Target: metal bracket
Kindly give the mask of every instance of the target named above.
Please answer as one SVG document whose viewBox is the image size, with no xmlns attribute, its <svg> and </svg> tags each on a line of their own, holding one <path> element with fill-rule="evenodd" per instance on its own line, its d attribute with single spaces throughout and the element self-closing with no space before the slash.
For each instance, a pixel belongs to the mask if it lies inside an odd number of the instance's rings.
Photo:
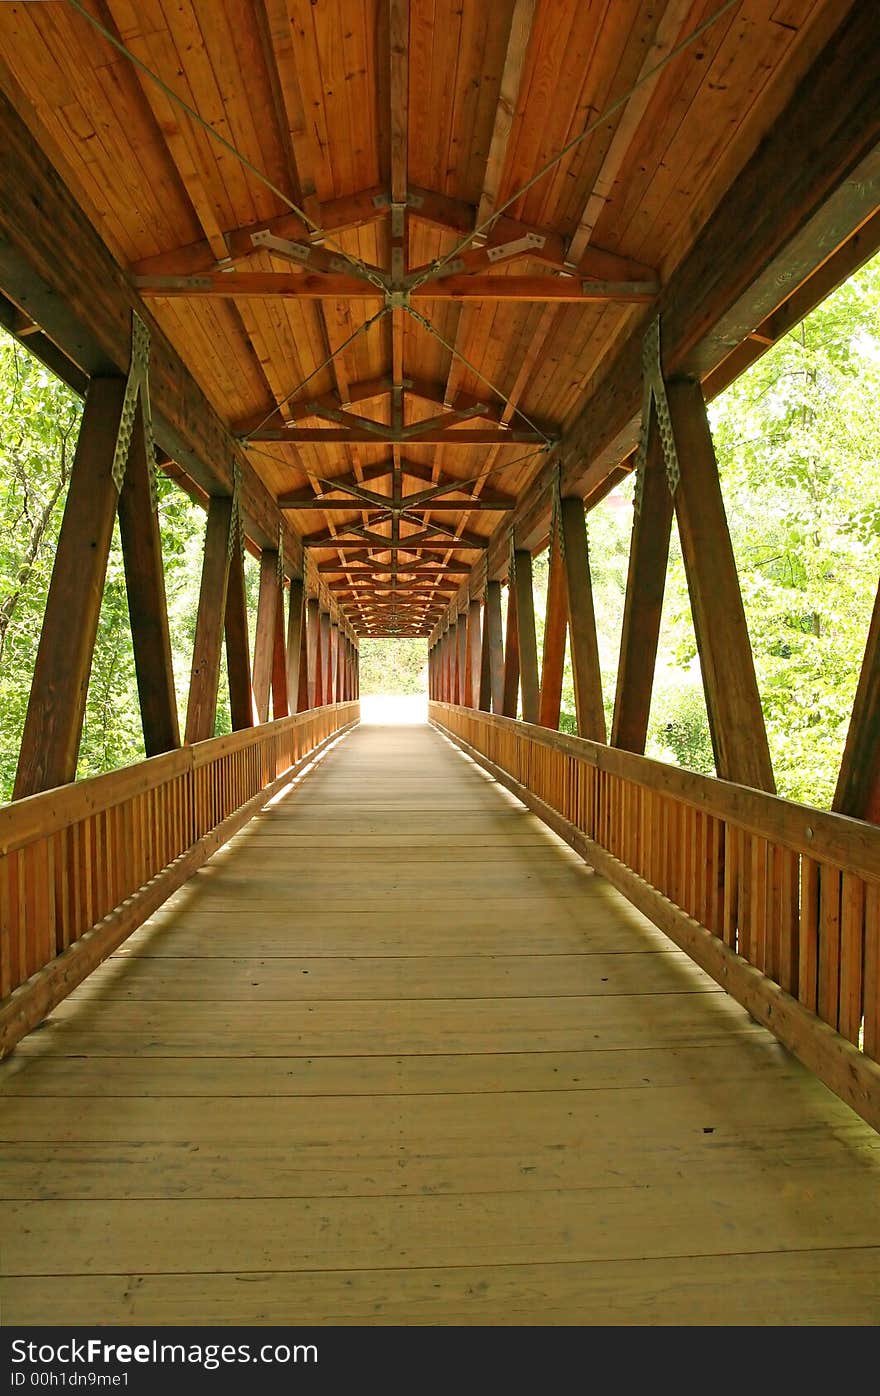
<svg viewBox="0 0 880 1396">
<path fill-rule="evenodd" d="M 251 234 L 251 242 L 256 247 L 262 247 L 285 259 L 300 265 L 306 265 L 313 259 L 316 251 L 320 252 L 323 260 L 323 265 L 332 271 L 344 274 L 357 275 L 363 274 L 355 262 L 344 257 L 331 255 L 313 245 L 301 243 L 280 237 L 267 230 L 262 230 Z"/>
<path fill-rule="evenodd" d="M 387 310 L 405 310 L 409 308 L 410 304 L 410 295 L 408 290 L 394 290 L 385 293 L 385 306 Z"/>
<path fill-rule="evenodd" d="M 543 248 L 546 243 L 546 236 L 534 232 L 530 232 L 516 239 L 486 248 L 486 255 L 489 261 L 494 263 L 534 248 Z"/>
<path fill-rule="evenodd" d="M 660 338 L 660 319 L 658 315 L 650 325 L 643 342 L 642 358 L 643 396 L 640 436 L 636 459 L 636 482 L 634 502 L 636 512 L 640 512 L 644 491 L 644 479 L 651 422 L 652 407 L 656 408 L 658 428 L 669 490 L 674 495 L 680 479 L 680 468 L 663 375 Z"/>
</svg>

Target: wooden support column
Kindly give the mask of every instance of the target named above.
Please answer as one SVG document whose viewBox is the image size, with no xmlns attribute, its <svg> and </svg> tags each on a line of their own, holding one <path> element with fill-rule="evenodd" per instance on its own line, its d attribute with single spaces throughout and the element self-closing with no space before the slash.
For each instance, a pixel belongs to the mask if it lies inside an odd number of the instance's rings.
<svg viewBox="0 0 880 1396">
<path fill-rule="evenodd" d="M 118 494 L 111 473 L 121 419 L 126 382 L 124 378 L 93 378 L 88 389 L 55 558 L 32 683 L 13 795 L 18 799 L 74 780 Z"/>
<path fill-rule="evenodd" d="M 232 523 L 233 499 L 228 497 L 212 497 L 209 503 L 204 548 L 200 592 L 193 652 L 185 734 L 185 741 L 191 744 L 214 736 L 222 649 L 223 630 L 230 562 L 230 530 Z"/>
<path fill-rule="evenodd" d="M 836 812 L 880 824 L 880 588 L 876 597 L 832 808 Z"/>
<path fill-rule="evenodd" d="M 520 669 L 518 632 L 516 602 L 516 589 L 511 578 L 508 587 L 508 601 L 504 650 L 504 660 L 502 702 L 502 715 L 517 718 Z"/>
<path fill-rule="evenodd" d="M 673 506 L 673 499 L 668 485 L 657 423 L 653 418 L 649 434 L 640 510 L 634 515 L 611 738 L 611 744 L 639 754 L 644 753 L 647 734 L 668 562 Z"/>
<path fill-rule="evenodd" d="M 243 539 L 240 526 L 233 520 L 234 535 L 227 590 L 225 621 L 225 630 L 230 701 L 231 724 L 233 731 L 255 726 L 255 714 L 251 678 L 247 606 L 244 572 Z"/>
<path fill-rule="evenodd" d="M 320 654 L 321 693 L 320 704 L 325 705 L 332 701 L 332 682 L 330 666 L 330 638 L 331 624 L 329 612 L 321 610 L 320 615 L 319 646 Z"/>
<path fill-rule="evenodd" d="M 306 618 L 305 605 L 303 605 L 303 613 L 299 657 L 299 671 L 297 689 L 297 711 L 307 711 L 310 705 L 309 698 L 309 675 L 308 652 L 306 633 Z"/>
<path fill-rule="evenodd" d="M 281 575 L 279 570 L 272 667 L 272 709 L 274 721 L 290 714 L 290 694 L 288 686 L 284 614 L 284 589 Z"/>
<path fill-rule="evenodd" d="M 474 708 L 478 707 L 479 701 L 481 643 L 481 605 L 479 600 L 470 600 L 467 616 L 467 645 L 465 691 L 465 703 Z"/>
<path fill-rule="evenodd" d="M 443 667 L 443 677 L 442 700 L 448 703 L 454 702 L 454 665 L 455 661 L 454 644 L 454 624 L 449 620 L 443 639 L 444 652 Z"/>
<path fill-rule="evenodd" d="M 559 724 L 567 630 L 567 610 L 562 556 L 557 528 L 552 528 L 549 551 L 549 572 L 546 605 L 539 705 L 539 724 L 554 730 L 559 730 Z"/>
<path fill-rule="evenodd" d="M 331 679 L 330 686 L 329 701 L 333 703 L 340 701 L 339 664 L 340 636 L 337 623 L 331 621 L 330 636 L 330 671 Z"/>
<path fill-rule="evenodd" d="M 304 639 L 304 582 L 299 578 L 292 577 L 289 585 L 287 644 L 287 678 L 288 704 L 291 712 L 303 711 L 300 701 L 300 679 L 302 651 Z"/>
<path fill-rule="evenodd" d="M 569 643 L 574 684 L 578 735 L 597 742 L 606 742 L 606 726 L 587 537 L 583 501 L 578 497 L 562 499 L 561 504 L 561 519 L 563 542 L 563 570 L 569 629 Z"/>
<path fill-rule="evenodd" d="M 748 632 L 721 492 L 713 443 L 700 383 L 682 380 L 668 384 L 667 394 L 681 473 L 674 499 L 699 653 L 717 773 L 720 778 L 771 792 L 776 790 Z"/>
<path fill-rule="evenodd" d="M 520 681 L 522 704 L 522 717 L 525 722 L 537 723 L 539 719 L 539 684 L 531 554 L 526 550 L 518 550 L 515 554 L 515 576 L 517 632 L 519 651 Z"/>
<path fill-rule="evenodd" d="M 138 397 L 128 459 L 118 503 L 121 541 L 145 751 L 147 758 L 181 746 L 159 524 L 154 492 L 152 444 L 144 423 L 142 396 Z"/>
<path fill-rule="evenodd" d="M 306 609 L 307 615 L 307 659 L 308 681 L 308 706 L 311 710 L 322 703 L 320 631 L 320 610 L 318 598 L 308 598 Z"/>
<path fill-rule="evenodd" d="M 487 690 L 484 694 L 481 677 L 480 709 L 500 714 L 503 710 L 503 681 L 504 659 L 502 633 L 501 598 L 501 582 L 491 579 L 486 586 L 483 637 L 483 659 L 486 675 Z"/>
<path fill-rule="evenodd" d="M 276 614 L 279 590 L 278 577 L 278 550 L 263 549 L 260 558 L 260 578 L 253 666 L 253 690 L 258 719 L 262 723 L 268 721 L 275 638 Z"/>
<path fill-rule="evenodd" d="M 467 705 L 467 613 L 460 613 L 457 618 L 455 631 L 456 639 L 456 691 L 454 701 L 460 705 Z"/>
</svg>

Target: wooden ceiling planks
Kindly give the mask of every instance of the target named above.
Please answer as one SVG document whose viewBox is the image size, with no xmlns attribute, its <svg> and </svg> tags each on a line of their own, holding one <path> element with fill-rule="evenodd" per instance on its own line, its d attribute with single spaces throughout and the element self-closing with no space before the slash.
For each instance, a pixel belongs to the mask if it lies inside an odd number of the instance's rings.
<svg viewBox="0 0 880 1396">
<path fill-rule="evenodd" d="M 549 231 L 553 258 L 620 253 L 667 277 L 685 256 L 727 186 L 757 145 L 848 6 L 847 0 L 741 0 L 649 84 L 630 91 L 674 45 L 719 7 L 716 0 L 349 0 L 89 0 L 88 9 L 318 225 L 325 205 L 363 193 L 360 204 L 321 247 L 387 269 L 393 245 L 388 200 L 405 203 L 403 240 L 410 269 L 449 256 L 458 238 L 486 218 L 613 101 L 630 98 L 507 211 L 524 224 Z M 478 399 L 492 409 L 469 426 L 524 425 L 516 407 L 559 433 L 576 418 L 588 382 L 645 310 L 623 304 L 579 305 L 419 300 L 437 336 L 396 308 L 367 333 L 340 347 L 382 300 L 152 299 L 151 308 L 227 423 L 256 422 L 289 397 L 270 425 L 295 415 L 309 427 L 334 426 L 325 416 L 302 416 L 312 398 L 391 424 L 391 379 L 403 379 L 403 425 L 437 416 L 442 404 Z M 297 273 L 288 259 L 252 250 L 247 227 L 291 213 L 283 201 L 62 2 L 49 6 L 0 6 L 0 54 L 10 62 L 69 171 L 74 191 L 120 260 L 131 265 L 159 256 L 206 271 L 227 256 L 251 253 L 241 270 Z M 254 464 L 271 491 L 281 494 L 337 476 L 364 483 L 379 465 L 405 457 L 427 482 L 459 476 L 512 495 L 526 490 L 536 468 L 527 445 L 376 443 L 305 442 L 250 447 Z M 350 511 L 299 510 L 288 515 L 304 533 L 339 532 L 346 522 L 390 536 L 366 501 L 352 499 Z M 487 538 L 496 521 L 463 502 L 460 514 L 437 508 L 427 516 L 433 558 L 457 530 Z M 552 275 L 541 253 L 488 268 L 501 293 L 506 279 Z M 518 235 L 508 221 L 489 243 Z M 380 385 L 370 397 L 357 394 L 364 381 Z M 392 489 L 387 475 L 372 487 L 381 495 Z M 486 379 L 511 399 L 506 407 Z M 404 475 L 404 491 L 420 482 Z"/>
</svg>

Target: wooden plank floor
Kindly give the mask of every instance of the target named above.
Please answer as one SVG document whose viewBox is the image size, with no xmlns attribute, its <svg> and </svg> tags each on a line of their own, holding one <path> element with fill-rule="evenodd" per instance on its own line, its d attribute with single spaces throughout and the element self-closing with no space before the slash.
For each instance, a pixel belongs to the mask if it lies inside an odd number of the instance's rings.
<svg viewBox="0 0 880 1396">
<path fill-rule="evenodd" d="M 880 1155 L 877 1136 L 817 1082 L 525 809 L 434 730 L 427 727 L 358 728 L 288 795 L 253 821 L 0 1067 L 3 1322 L 487 1323 L 869 1323 L 880 1319 Z"/>
</svg>

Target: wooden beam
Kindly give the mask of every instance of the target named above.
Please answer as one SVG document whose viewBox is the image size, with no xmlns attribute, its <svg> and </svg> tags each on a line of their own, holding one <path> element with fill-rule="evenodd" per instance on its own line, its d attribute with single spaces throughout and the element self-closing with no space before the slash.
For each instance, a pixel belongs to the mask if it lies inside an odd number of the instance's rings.
<svg viewBox="0 0 880 1396">
<path fill-rule="evenodd" d="M 128 605 L 146 757 L 158 755 L 181 746 L 165 586 L 161 536 L 154 492 L 152 446 L 144 425 L 142 398 L 139 393 L 126 467 L 118 502 L 120 533 L 126 580 Z"/>
<path fill-rule="evenodd" d="M 873 65 L 864 63 L 864 55 L 880 52 L 880 13 L 872 6 L 854 5 L 848 11 L 760 145 L 738 173 L 688 253 L 665 284 L 656 308 L 661 315 L 664 371 L 706 379 L 743 339 L 875 212 L 880 184 L 880 87 Z M 590 379 L 579 410 L 553 453 L 563 463 L 562 494 L 592 497 L 637 445 L 642 395 L 642 350 L 646 323 L 635 320 L 631 333 Z M 513 533 L 519 547 L 539 548 L 547 536 L 550 515 L 548 489 L 554 467 L 552 456 L 521 498 L 516 514 L 494 533 L 489 555 L 489 576 L 503 577 Z M 794 159 L 791 154 L 809 148 L 811 159 Z"/>
<path fill-rule="evenodd" d="M 455 627 L 456 643 L 456 703 L 463 705 L 468 705 L 467 674 L 467 613 L 460 613 L 457 618 Z"/>
<path fill-rule="evenodd" d="M 284 591 L 279 578 L 277 600 L 275 611 L 275 627 L 272 660 L 272 668 L 271 683 L 273 720 L 289 716 L 292 696 L 294 709 L 296 705 L 296 689 L 289 690 L 284 617 Z"/>
<path fill-rule="evenodd" d="M 253 665 L 253 691 L 258 720 L 262 724 L 269 720 L 269 706 L 274 654 L 276 613 L 279 593 L 278 576 L 278 551 L 273 549 L 263 549 L 261 553 L 258 602 Z"/>
<path fill-rule="evenodd" d="M 722 498 L 713 443 L 700 384 L 681 379 L 668 385 L 667 394 L 681 473 L 674 500 L 699 653 L 717 773 L 720 778 L 772 792 L 775 785 L 746 621 Z"/>
<path fill-rule="evenodd" d="M 367 225 L 387 216 L 387 200 L 382 202 L 384 191 L 379 185 L 356 193 L 315 205 L 315 219 L 323 230 L 330 233 Z M 209 240 L 198 241 L 140 259 L 129 267 L 130 275 L 191 275 L 216 269 L 217 258 Z M 226 231 L 223 235 L 230 259 L 237 262 L 261 253 L 264 249 L 253 241 L 254 234 L 266 232 L 291 240 L 308 240 L 313 230 L 294 213 L 290 212 L 246 226 Z"/>
<path fill-rule="evenodd" d="M 185 739 L 188 744 L 213 738 L 215 726 L 230 557 L 229 534 L 232 520 L 233 502 L 230 496 L 212 498 L 209 505 L 204 545 L 200 591 L 193 651 L 185 733 Z"/>
<path fill-rule="evenodd" d="M 266 427 L 252 433 L 249 439 L 254 442 L 280 442 L 294 444 L 308 443 L 377 445 L 384 443 L 404 443 L 406 438 L 396 435 L 391 427 L 378 432 L 351 428 L 278 428 Z M 471 445 L 498 446 L 525 444 L 546 445 L 546 439 L 543 433 L 530 429 L 485 429 L 466 427 L 454 427 L 447 429 L 437 428 L 421 437 L 418 445 L 467 446 Z"/>
<path fill-rule="evenodd" d="M 505 641 L 502 698 L 502 715 L 517 718 L 520 670 L 518 628 L 516 609 L 516 589 L 511 577 L 509 581 Z"/>
<path fill-rule="evenodd" d="M 866 646 L 832 807 L 833 811 L 880 824 L 880 589 L 878 589 L 870 624 Z"/>
<path fill-rule="evenodd" d="M 561 500 L 561 520 L 564 548 L 563 566 L 571 661 L 575 695 L 578 735 L 600 743 L 606 741 L 606 725 L 588 546 L 583 501 L 575 497 Z"/>
<path fill-rule="evenodd" d="M 563 560 L 557 530 L 552 530 L 549 551 L 549 570 L 542 655 L 538 723 L 555 731 L 559 729 L 567 631 L 566 591 Z"/>
<path fill-rule="evenodd" d="M 481 643 L 481 609 L 480 602 L 474 598 L 469 604 L 467 616 L 467 648 L 465 686 L 465 701 L 470 707 L 479 707 Z"/>
<path fill-rule="evenodd" d="M 532 567 L 532 557 L 528 551 L 516 551 L 515 556 L 515 569 L 516 615 L 523 722 L 539 723 L 539 684 Z"/>
<path fill-rule="evenodd" d="M 247 605 L 244 572 L 244 558 L 239 528 L 235 526 L 226 597 L 225 628 L 231 723 L 233 731 L 249 728 L 255 725 L 255 714 L 251 678 Z"/>
<path fill-rule="evenodd" d="M 322 699 L 320 631 L 320 608 L 318 598 L 309 597 L 306 604 L 307 624 L 308 708 L 314 708 L 321 705 Z"/>
<path fill-rule="evenodd" d="M 483 633 L 483 666 L 481 673 L 480 708 L 485 711 L 502 712 L 503 703 L 504 658 L 502 635 L 501 596 L 501 583 L 491 579 L 486 586 Z"/>
<path fill-rule="evenodd" d="M 639 754 L 644 754 L 647 735 L 668 563 L 673 507 L 656 420 L 652 419 L 647 452 L 640 511 L 634 512 L 611 737 L 611 744 Z"/>
<path fill-rule="evenodd" d="M 677 374 L 704 378 L 780 301 L 780 287 L 804 280 L 876 208 L 878 170 L 875 156 L 880 138 L 880 84 L 875 64 L 864 62 L 865 54 L 877 54 L 880 43 L 880 11 L 872 5 L 852 5 L 777 120 L 711 215 L 692 248 L 666 284 L 657 307 L 662 319 L 664 367 L 667 377 Z M 564 492 L 585 493 L 635 445 L 641 393 L 641 327 L 637 329 L 591 384 L 591 393 L 563 440 Z M 809 147 L 811 158 L 793 158 Z"/>
<path fill-rule="evenodd" d="M 321 704 L 327 704 L 332 702 L 332 677 L 330 664 L 331 656 L 331 618 L 328 611 L 321 609 L 319 620 L 319 637 L 321 688 Z"/>
<path fill-rule="evenodd" d="M 232 493 L 234 463 L 241 475 L 241 506 L 247 534 L 260 546 L 277 546 L 279 513 L 269 492 L 148 310 L 54 166 L 33 137 L 24 117 L 30 106 L 9 68 L 0 62 L 0 120 L 4 157 L 0 164 L 0 285 L 84 375 L 104 377 L 127 373 L 131 355 L 131 313 L 136 310 L 150 329 L 150 391 L 154 434 L 158 443 L 208 495 Z M 296 532 L 284 521 L 284 555 L 291 568 L 301 566 L 301 550 Z"/>
<path fill-rule="evenodd" d="M 120 430 L 125 392 L 125 378 L 95 378 L 89 384 L 64 510 L 38 648 L 13 794 L 16 800 L 74 780 L 118 496 L 111 471 Z"/>
<path fill-rule="evenodd" d="M 515 0 L 507 42 L 498 100 L 483 181 L 483 189 L 476 215 L 476 226 L 481 226 L 494 213 L 499 197 L 510 136 L 517 107 L 536 4 L 536 0 Z"/>
<path fill-rule="evenodd" d="M 300 300 L 314 301 L 331 300 L 381 304 L 382 292 L 373 283 L 341 273 L 315 271 L 296 274 L 277 272 L 208 272 L 195 276 L 135 276 L 134 286 L 143 299 Z M 456 274 L 431 280 L 410 289 L 410 302 L 461 301 L 535 302 L 561 304 L 652 304 L 661 288 L 655 281 L 602 281 L 586 277 L 553 275 L 507 276 Z"/>
<path fill-rule="evenodd" d="M 291 578 L 289 592 L 287 642 L 287 686 L 289 707 L 295 712 L 304 710 L 308 705 L 307 684 L 303 693 L 300 680 L 303 669 L 302 656 L 305 637 L 305 588 L 301 578 Z"/>
</svg>

